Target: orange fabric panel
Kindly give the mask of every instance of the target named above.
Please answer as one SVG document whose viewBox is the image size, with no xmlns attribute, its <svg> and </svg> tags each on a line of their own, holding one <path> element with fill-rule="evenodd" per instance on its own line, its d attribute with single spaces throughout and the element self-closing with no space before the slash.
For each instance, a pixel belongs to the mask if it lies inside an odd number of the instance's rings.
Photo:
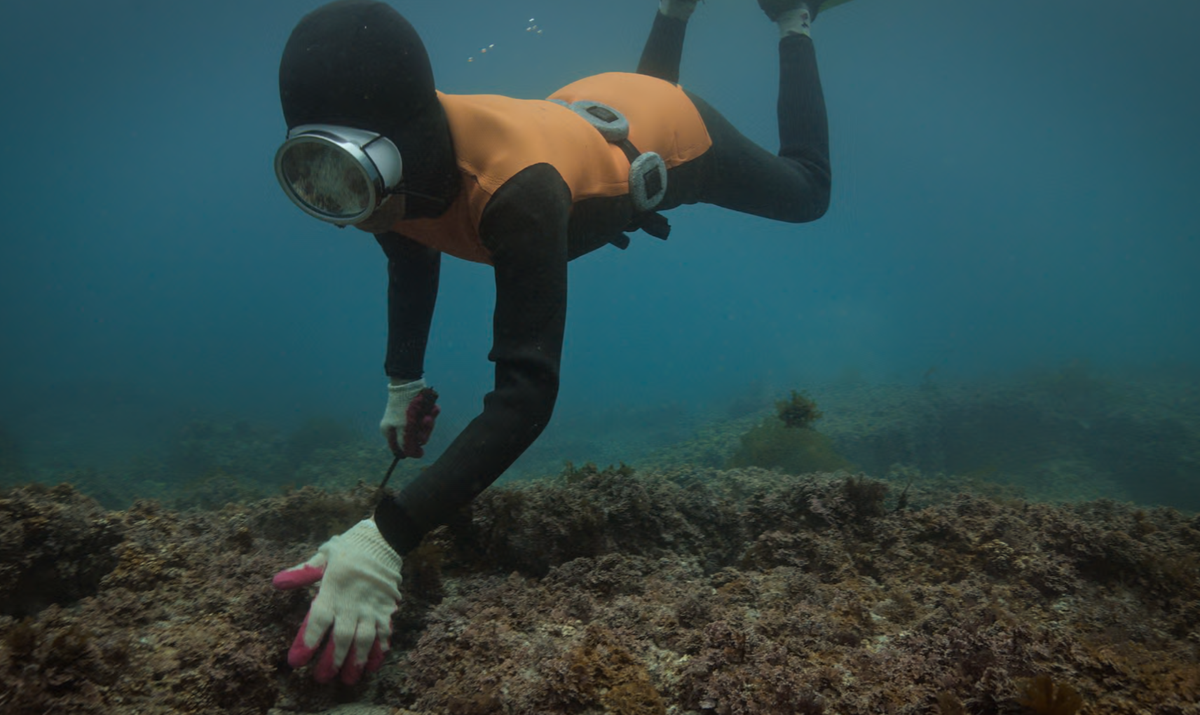
<svg viewBox="0 0 1200 715">
<path fill-rule="evenodd" d="M 605 141 L 597 129 L 566 107 L 546 100 L 521 100 L 495 95 L 439 95 L 447 116 L 459 166 L 463 176 L 463 191 L 444 215 L 434 219 L 400 220 L 391 229 L 440 251 L 470 261 L 491 263 L 478 232 L 480 218 L 493 193 L 519 172 L 541 162 L 554 166 L 571 190 L 573 202 L 596 197 L 620 196 L 628 192 L 629 162 L 620 148 Z M 552 97 L 569 102 L 584 99 L 603 102 L 623 113 L 631 124 L 630 140 L 640 152 L 655 151 L 662 156 L 669 169 L 699 156 L 711 146 L 711 140 L 696 109 L 680 88 L 664 81 L 638 74 L 610 73 L 583 79 L 556 92 Z"/>
<path fill-rule="evenodd" d="M 663 158 L 669 169 L 701 156 L 711 147 L 712 141 L 698 111 L 680 87 L 669 82 L 644 75 L 629 73 L 606 73 L 585 78 L 560 89 L 549 98 L 569 102 L 588 100 L 604 103 L 625 115 L 630 125 L 630 142 L 641 152 L 655 151 Z M 622 162 L 628 167 L 623 154 L 618 150 Z"/>
<path fill-rule="evenodd" d="M 464 185 L 458 196 L 445 213 L 438 217 L 402 220 L 392 225 L 392 231 L 413 239 L 426 246 L 461 259 L 479 263 L 491 264 L 490 253 L 483 244 L 479 235 L 479 218 L 489 196 L 479 191 L 472 178 L 464 176 Z M 486 199 L 481 203 L 480 198 Z"/>
</svg>

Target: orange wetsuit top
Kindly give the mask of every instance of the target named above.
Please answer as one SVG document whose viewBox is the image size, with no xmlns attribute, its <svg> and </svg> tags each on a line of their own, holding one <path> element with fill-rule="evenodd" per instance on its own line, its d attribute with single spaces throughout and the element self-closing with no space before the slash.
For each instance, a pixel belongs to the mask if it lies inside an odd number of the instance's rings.
<svg viewBox="0 0 1200 715">
<path fill-rule="evenodd" d="M 391 230 L 447 254 L 475 262 L 490 263 L 489 252 L 480 239 L 480 219 L 493 194 L 515 175 L 532 165 L 552 164 L 571 191 L 572 204 L 588 198 L 628 195 L 629 160 L 621 148 L 606 141 L 595 127 L 568 108 L 549 100 L 522 100 L 496 95 L 451 95 L 438 93 L 448 119 L 464 189 L 440 217 L 396 221 Z M 628 73 L 606 73 L 582 79 L 555 92 L 549 99 L 571 102 L 585 100 L 603 103 L 623 113 L 630 125 L 629 141 L 640 152 L 657 152 L 669 169 L 694 159 L 709 149 L 712 141 L 696 108 L 678 85 L 645 75 Z"/>
</svg>

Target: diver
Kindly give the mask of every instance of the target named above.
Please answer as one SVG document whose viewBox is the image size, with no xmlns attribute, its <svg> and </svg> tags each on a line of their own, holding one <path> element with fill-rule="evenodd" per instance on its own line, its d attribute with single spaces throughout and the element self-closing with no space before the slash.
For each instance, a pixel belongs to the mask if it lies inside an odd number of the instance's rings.
<svg viewBox="0 0 1200 715">
<path fill-rule="evenodd" d="M 417 31 L 392 6 L 376 0 L 336 0 L 301 18 L 284 47 L 279 74 L 281 103 L 289 134 L 275 156 L 275 172 L 287 196 L 308 214 L 339 227 L 352 226 L 374 234 L 388 260 L 387 406 L 379 427 L 396 457 L 421 457 L 437 416 L 436 393 L 424 383 L 424 361 L 443 254 L 492 266 L 496 289 L 493 345 L 488 357 L 495 365 L 495 385 L 477 415 L 432 464 L 394 496 L 382 498 L 373 515 L 323 544 L 311 559 L 274 576 L 279 589 L 322 583 L 287 657 L 293 668 L 307 664 L 328 640 L 313 669 L 316 680 L 352 683 L 379 667 L 389 646 L 392 615 L 399 606 L 402 556 L 495 481 L 537 438 L 549 421 L 557 397 L 565 318 L 568 261 L 612 243 L 623 249 L 636 229 L 664 239 L 671 228 L 661 213 L 683 204 L 705 203 L 785 222 L 811 222 L 826 213 L 831 187 L 827 117 L 809 25 L 819 12 L 847 0 L 757 0 L 779 31 L 778 155 L 745 138 L 709 104 L 677 85 L 685 32 L 698 0 L 661 0 L 636 73 L 606 73 L 576 81 L 543 100 L 445 94 L 436 90 L 429 58 Z"/>
</svg>

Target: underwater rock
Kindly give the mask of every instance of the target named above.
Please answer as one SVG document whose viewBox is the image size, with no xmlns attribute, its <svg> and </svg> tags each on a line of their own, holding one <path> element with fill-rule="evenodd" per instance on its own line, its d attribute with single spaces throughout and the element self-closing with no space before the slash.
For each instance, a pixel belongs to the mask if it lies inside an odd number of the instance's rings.
<svg viewBox="0 0 1200 715">
<path fill-rule="evenodd" d="M 274 591 L 268 582 L 275 571 L 303 560 L 324 539 L 368 511 L 370 489 L 335 494 L 311 488 L 215 512 L 175 512 L 144 501 L 125 511 L 106 511 L 69 489 L 20 488 L 0 494 L 0 534 L 54 534 L 44 541 L 22 537 L 38 554 L 54 556 L 59 574 L 88 574 L 93 586 L 64 603 L 26 601 L 23 613 L 0 615 L 0 710 L 9 713 L 240 713 L 337 712 L 350 705 L 396 713 L 840 713 L 1019 712 L 1021 707 L 1060 706 L 1103 714 L 1196 713 L 1200 692 L 1200 517 L 1106 501 L 1057 506 L 963 493 L 937 500 L 914 474 L 915 508 L 899 508 L 900 485 L 848 474 L 793 476 L 757 469 L 717 471 L 680 467 L 653 473 L 588 466 L 537 483 L 489 489 L 452 523 L 431 533 L 407 567 L 391 652 L 381 671 L 354 688 L 316 685 L 305 670 L 290 672 L 282 661 L 312 593 Z M 17 575 L 32 562 L 7 542 L 0 569 Z"/>
<path fill-rule="evenodd" d="M 68 605 L 97 592 L 101 579 L 116 566 L 117 560 L 111 549 L 123 539 L 123 527 L 92 499 L 81 494 L 68 484 L 49 487 L 36 484 L 9 490 L 0 495 L 0 615 L 23 617 L 36 613 L 51 604 Z"/>
</svg>

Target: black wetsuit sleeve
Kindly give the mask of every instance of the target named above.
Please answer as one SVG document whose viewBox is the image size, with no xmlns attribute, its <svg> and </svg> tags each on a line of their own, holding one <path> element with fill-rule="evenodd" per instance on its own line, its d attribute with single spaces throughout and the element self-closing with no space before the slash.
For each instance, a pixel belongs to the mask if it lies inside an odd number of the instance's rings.
<svg viewBox="0 0 1200 715">
<path fill-rule="evenodd" d="M 495 388 L 484 398 L 484 411 L 471 422 L 436 461 L 392 498 L 382 500 L 374 516 L 383 536 L 402 555 L 418 545 L 424 533 L 444 522 L 496 480 L 536 439 L 549 421 L 557 397 L 567 295 L 567 235 L 571 201 L 570 190 L 554 168 L 544 164 L 530 167 L 510 180 L 494 194 L 482 216 L 480 231 L 495 268 L 496 299 L 493 345 L 488 358 L 495 363 Z"/>
<path fill-rule="evenodd" d="M 395 232 L 375 235 L 388 260 L 388 338 L 384 372 L 390 377 L 413 380 L 423 377 L 424 358 L 438 289 L 441 253 Z"/>
</svg>

